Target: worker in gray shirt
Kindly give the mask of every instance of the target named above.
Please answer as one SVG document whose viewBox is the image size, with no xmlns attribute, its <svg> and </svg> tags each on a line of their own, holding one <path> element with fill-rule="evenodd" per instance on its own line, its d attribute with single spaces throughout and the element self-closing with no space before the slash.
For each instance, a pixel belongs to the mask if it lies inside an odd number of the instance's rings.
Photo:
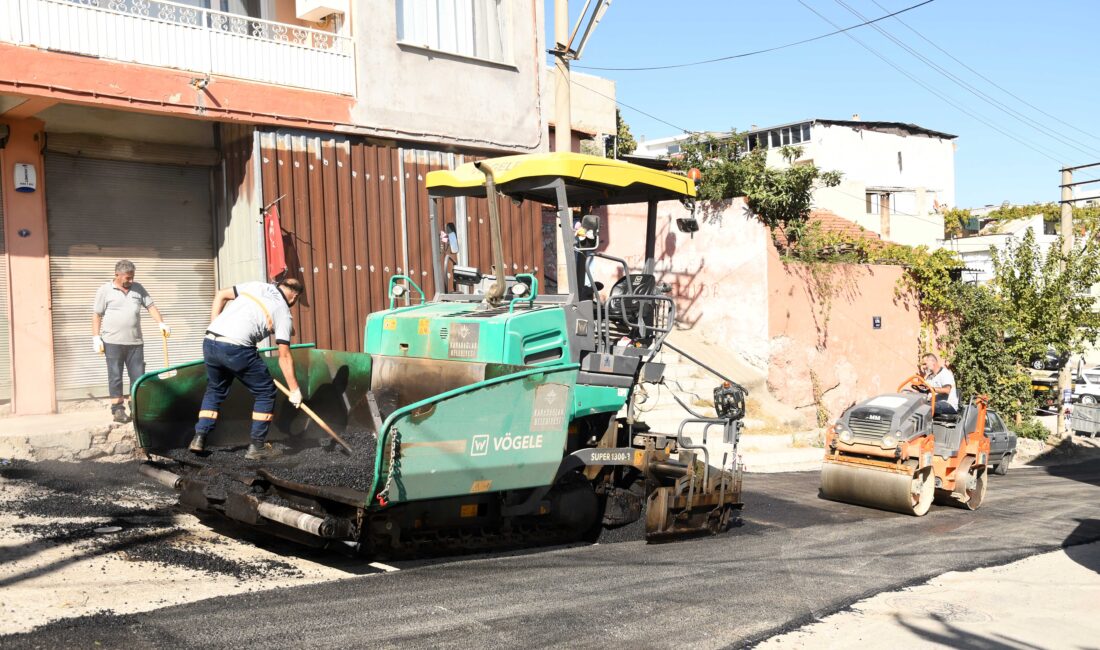
<svg viewBox="0 0 1100 650">
<path fill-rule="evenodd" d="M 94 299 L 92 326 L 94 351 L 105 355 L 107 365 L 109 394 L 114 421 L 121 423 L 128 421 L 125 409 L 125 399 L 123 391 L 122 372 L 125 366 L 131 386 L 145 371 L 143 341 L 140 319 L 142 307 L 146 309 L 158 324 L 164 336 L 169 336 L 171 331 L 151 297 L 142 285 L 134 281 L 135 267 L 131 261 L 123 259 L 115 263 L 115 279 L 100 286 Z"/>
<path fill-rule="evenodd" d="M 254 397 L 249 447 L 244 458 L 251 460 L 261 460 L 278 455 L 266 442 L 274 412 L 275 400 L 277 393 L 273 378 L 257 349 L 257 344 L 274 334 L 279 356 L 278 361 L 290 394 L 287 399 L 295 407 L 301 406 L 302 396 L 295 374 L 289 345 L 292 329 L 291 309 L 304 289 L 302 283 L 293 277 L 274 284 L 247 282 L 219 291 L 215 296 L 211 309 L 211 322 L 202 343 L 208 381 L 190 449 L 197 454 L 205 450 L 205 438 L 214 430 L 221 405 L 228 395 L 234 378 L 242 382 Z"/>
</svg>

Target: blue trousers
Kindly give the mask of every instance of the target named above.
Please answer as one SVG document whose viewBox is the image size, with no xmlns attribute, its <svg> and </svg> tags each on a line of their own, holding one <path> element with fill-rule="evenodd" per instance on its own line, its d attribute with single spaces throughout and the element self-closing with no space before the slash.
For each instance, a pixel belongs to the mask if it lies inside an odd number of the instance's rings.
<svg viewBox="0 0 1100 650">
<path fill-rule="evenodd" d="M 205 436 L 213 430 L 217 421 L 219 408 L 229 393 L 233 380 L 237 379 L 250 391 L 254 399 L 250 437 L 253 442 L 263 443 L 269 431 L 277 393 L 272 376 L 255 348 L 216 341 L 208 338 L 203 340 L 203 352 L 208 378 L 208 382 L 195 431 Z"/>
<path fill-rule="evenodd" d="M 129 377 L 130 386 L 141 376 L 145 373 L 145 364 L 143 352 L 143 344 L 135 345 L 125 345 L 104 343 L 105 357 L 107 365 L 109 394 L 110 398 L 119 398 L 124 396 L 122 375 L 124 367 Z"/>
</svg>

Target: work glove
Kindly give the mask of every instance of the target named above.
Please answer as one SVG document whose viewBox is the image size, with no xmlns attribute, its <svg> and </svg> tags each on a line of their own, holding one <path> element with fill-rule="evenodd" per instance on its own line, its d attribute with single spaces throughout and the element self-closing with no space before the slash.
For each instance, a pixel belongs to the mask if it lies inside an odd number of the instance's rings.
<svg viewBox="0 0 1100 650">
<path fill-rule="evenodd" d="M 101 337 L 96 334 L 93 338 L 93 352 L 100 354 L 105 354 L 105 346 L 103 341 Z"/>
<path fill-rule="evenodd" d="M 289 393 L 288 400 L 295 408 L 299 408 L 302 405 L 303 397 L 300 389 L 295 389 Z"/>
<path fill-rule="evenodd" d="M 171 336 L 171 328 L 165 323 L 162 322 L 158 324 L 161 331 L 162 335 L 166 338 Z"/>
</svg>

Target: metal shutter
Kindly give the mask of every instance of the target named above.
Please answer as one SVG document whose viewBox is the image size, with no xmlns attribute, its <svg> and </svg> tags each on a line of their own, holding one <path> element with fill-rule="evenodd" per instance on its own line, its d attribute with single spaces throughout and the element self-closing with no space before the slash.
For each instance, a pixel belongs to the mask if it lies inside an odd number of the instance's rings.
<svg viewBox="0 0 1100 650">
<path fill-rule="evenodd" d="M 11 385 L 10 325 L 9 321 L 8 270 L 6 246 L 4 231 L 4 219 L 2 190 L 0 190 L 0 400 L 10 400 L 12 396 Z"/>
<path fill-rule="evenodd" d="M 106 368 L 102 356 L 91 352 L 91 316 L 96 288 L 113 277 L 114 264 L 121 258 L 131 259 L 136 267 L 135 280 L 145 286 L 174 332 L 168 343 L 172 364 L 200 358 L 202 337 L 209 320 L 209 310 L 215 286 L 209 168 L 89 159 L 47 152 L 46 166 L 49 245 L 57 399 L 70 399 L 107 395 Z M 142 318 L 147 370 L 155 370 L 164 366 L 163 346 L 157 325 L 147 313 Z"/>
</svg>

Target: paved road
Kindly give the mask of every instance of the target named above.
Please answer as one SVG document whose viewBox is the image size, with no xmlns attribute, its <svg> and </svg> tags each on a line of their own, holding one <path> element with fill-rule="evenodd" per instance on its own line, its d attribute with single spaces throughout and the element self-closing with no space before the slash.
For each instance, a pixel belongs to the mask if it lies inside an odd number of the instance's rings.
<svg viewBox="0 0 1100 650">
<path fill-rule="evenodd" d="M 4 648 L 45 647 L 350 647 L 522 647 L 665 646 L 719 647 L 745 645 L 842 609 L 863 597 L 923 581 L 945 572 L 1004 563 L 1055 548 L 1100 539 L 1100 459 L 1074 465 L 1039 469 L 1015 469 L 1006 477 L 994 477 L 986 504 L 976 513 L 939 506 L 922 519 L 818 500 L 816 472 L 747 476 L 745 525 L 723 536 L 656 546 L 630 540 L 520 554 L 401 565 L 402 571 L 266 592 L 223 597 L 127 616 L 103 615 L 57 622 L 25 635 L 0 638 Z M 637 530 L 617 537 L 637 537 Z"/>
</svg>

